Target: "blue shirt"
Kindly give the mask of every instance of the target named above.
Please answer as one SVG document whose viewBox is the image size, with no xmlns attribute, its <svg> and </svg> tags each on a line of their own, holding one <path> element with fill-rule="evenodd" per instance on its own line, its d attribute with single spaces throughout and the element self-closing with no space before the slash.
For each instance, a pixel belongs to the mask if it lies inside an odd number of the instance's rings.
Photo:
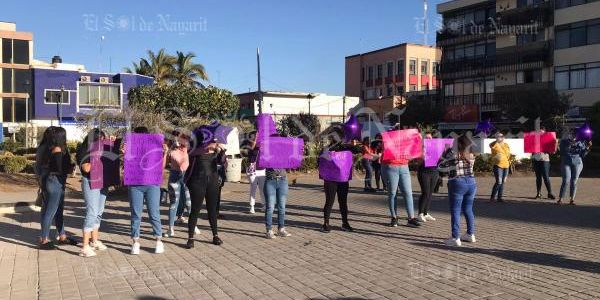
<svg viewBox="0 0 600 300">
<path fill-rule="evenodd" d="M 563 164 L 583 164 L 583 158 L 588 154 L 589 150 L 585 142 L 581 141 L 573 141 L 570 139 L 561 139 L 559 148 L 561 155 L 561 160 Z"/>
</svg>

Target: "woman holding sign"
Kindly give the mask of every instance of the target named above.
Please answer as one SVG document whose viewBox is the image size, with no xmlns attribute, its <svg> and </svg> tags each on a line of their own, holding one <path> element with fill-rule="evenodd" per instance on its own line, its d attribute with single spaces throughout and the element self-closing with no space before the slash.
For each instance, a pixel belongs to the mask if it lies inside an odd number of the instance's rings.
<svg viewBox="0 0 600 300">
<path fill-rule="evenodd" d="M 444 243 L 449 246 L 461 246 L 461 241 L 472 242 L 476 241 L 474 233 L 475 227 L 473 209 L 473 204 L 477 189 L 477 185 L 474 176 L 473 169 L 475 158 L 471 150 L 472 144 L 471 139 L 465 135 L 458 137 L 456 149 L 452 148 L 445 151 L 438 166 L 439 171 L 448 175 L 448 193 L 451 216 L 451 237 Z M 464 235 L 460 236 L 460 220 L 461 212 L 465 216 L 467 227 L 467 231 Z"/>
<path fill-rule="evenodd" d="M 426 166 L 425 159 L 423 159 L 420 164 L 417 172 L 417 176 L 418 180 L 421 190 L 421 194 L 419 200 L 419 209 L 418 220 L 421 222 L 432 221 L 437 220 L 429 214 L 429 209 L 431 201 L 434 188 L 438 181 L 439 177 L 439 173 L 436 166 Z M 430 140 L 433 138 L 431 134 L 427 133 L 424 138 Z"/>
<path fill-rule="evenodd" d="M 509 172 L 510 165 L 511 153 L 510 146 L 504 140 L 504 136 L 500 131 L 496 135 L 496 140 L 490 144 L 492 158 L 494 162 L 493 173 L 495 177 L 495 183 L 492 189 L 492 193 L 490 199 L 491 202 L 495 201 L 497 196 L 497 202 L 503 202 L 503 191 L 505 182 Z"/>
<path fill-rule="evenodd" d="M 371 147 L 369 137 L 364 137 L 362 145 L 362 153 L 361 164 L 365 172 L 365 177 L 364 192 L 373 192 L 377 191 L 372 187 L 373 166 L 372 164 L 373 160 L 378 159 L 378 156 Z"/>
<path fill-rule="evenodd" d="M 326 201 L 323 209 L 324 217 L 324 222 L 320 231 L 326 234 L 330 232 L 329 220 L 332 208 L 337 194 L 340 211 L 342 218 L 342 231 L 352 232 L 353 230 L 348 221 L 348 210 L 347 199 L 349 187 L 349 182 L 352 177 L 352 164 L 353 153 L 359 154 L 362 150 L 357 141 L 353 141 L 352 144 L 345 144 L 340 140 L 341 132 L 333 132 L 329 137 L 329 145 L 324 149 L 319 158 L 319 177 L 324 180 L 324 189 Z"/>
<path fill-rule="evenodd" d="M 562 204 L 562 200 L 566 195 L 567 184 L 569 187 L 570 205 L 575 205 L 574 201 L 575 199 L 577 188 L 577 182 L 580 174 L 583 169 L 583 159 L 589 152 L 592 145 L 591 141 L 578 140 L 575 131 L 572 131 L 565 136 L 560 142 L 559 149 L 561 157 L 561 168 L 562 182 L 559 197 L 557 204 Z M 569 132 L 567 129 L 565 132 Z"/>
<path fill-rule="evenodd" d="M 550 171 L 550 154 L 545 152 L 537 152 L 532 154 L 532 158 L 533 168 L 535 173 L 536 179 L 536 189 L 537 191 L 535 199 L 542 199 L 541 193 L 542 183 L 542 178 L 546 188 L 549 199 L 553 200 L 556 198 L 553 194 L 549 175 Z M 541 127 L 539 133 L 540 135 L 544 135 L 546 132 L 545 127 Z"/>
<path fill-rule="evenodd" d="M 219 152 L 224 151 L 224 147 L 208 137 L 205 136 L 201 128 L 194 130 L 192 150 L 189 155 L 190 157 L 190 167 L 187 169 L 185 182 L 190 191 L 191 201 L 191 211 L 188 223 L 188 240 L 185 246 L 189 249 L 194 248 L 194 236 L 200 211 L 205 198 L 206 200 L 206 206 L 209 223 L 212 231 L 214 245 L 220 245 L 224 242 L 219 238 L 217 225 L 218 213 L 217 209 L 219 198 L 220 188 L 219 176 L 217 168 L 217 160 Z"/>
<path fill-rule="evenodd" d="M 96 256 L 95 250 L 106 250 L 107 248 L 99 239 L 99 229 L 104 208 L 108 192 L 108 188 L 103 186 L 99 187 L 93 186 L 91 177 L 92 167 L 92 163 L 102 163 L 102 158 L 107 158 L 104 154 L 104 145 L 102 142 L 105 138 L 105 133 L 96 128 L 90 131 L 79 147 L 77 152 L 76 159 L 81 171 L 81 184 L 84 201 L 86 205 L 86 214 L 83 225 L 83 235 L 82 248 L 79 255 L 83 257 L 89 257 Z M 91 159 L 97 155 L 98 159 Z"/>
</svg>

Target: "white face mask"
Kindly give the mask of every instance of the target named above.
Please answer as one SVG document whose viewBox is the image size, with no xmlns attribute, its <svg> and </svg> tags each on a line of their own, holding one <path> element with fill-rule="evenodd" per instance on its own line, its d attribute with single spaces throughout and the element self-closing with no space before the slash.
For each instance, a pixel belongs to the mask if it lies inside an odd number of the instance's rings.
<svg viewBox="0 0 600 300">
<path fill-rule="evenodd" d="M 503 142 L 504 141 L 504 137 L 499 137 L 495 139 L 497 140 L 495 141 L 499 142 Z"/>
</svg>

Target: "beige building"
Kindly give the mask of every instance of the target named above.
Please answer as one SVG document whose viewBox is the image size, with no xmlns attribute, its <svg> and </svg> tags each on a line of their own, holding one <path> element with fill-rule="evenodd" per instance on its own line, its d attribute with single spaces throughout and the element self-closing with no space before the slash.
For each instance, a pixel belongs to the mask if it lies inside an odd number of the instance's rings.
<svg viewBox="0 0 600 300">
<path fill-rule="evenodd" d="M 15 128 L 11 126 L 17 123 L 25 122 L 27 118 L 31 113 L 28 109 L 31 105 L 26 104 L 30 97 L 31 85 L 31 73 L 30 66 L 33 55 L 33 34 L 28 32 L 20 32 L 16 31 L 16 24 L 9 22 L 0 22 L 0 110 L 2 113 L 0 116 L 0 122 L 6 128 Z"/>
<path fill-rule="evenodd" d="M 361 54 L 352 55 L 345 58 L 345 92 L 346 96 L 360 97 L 366 108 L 373 111 L 372 117 L 384 122 L 387 118 L 387 114 L 391 112 L 395 106 L 394 96 L 415 93 L 436 93 L 438 86 L 438 78 L 437 74 L 441 53 L 440 49 L 430 46 L 405 43 Z"/>
<path fill-rule="evenodd" d="M 555 90 L 561 93 L 571 94 L 574 106 L 589 107 L 600 99 L 600 2 L 589 0 L 455 0 L 438 4 L 437 10 L 443 17 L 444 29 L 438 33 L 437 44 L 444 52 L 440 66 L 441 92 L 447 111 L 465 111 L 460 107 L 467 107 L 476 114 L 447 114 L 449 123 L 471 123 L 488 118 L 497 121 L 508 121 L 503 119 L 502 110 L 524 97 L 537 93 L 551 94 Z"/>
</svg>

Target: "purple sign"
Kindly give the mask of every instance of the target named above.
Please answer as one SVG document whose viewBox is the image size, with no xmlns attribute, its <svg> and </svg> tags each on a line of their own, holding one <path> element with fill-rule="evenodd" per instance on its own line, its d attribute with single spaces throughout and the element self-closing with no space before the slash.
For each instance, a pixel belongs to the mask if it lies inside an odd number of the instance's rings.
<svg viewBox="0 0 600 300">
<path fill-rule="evenodd" d="M 322 179 L 327 181 L 342 182 L 347 182 L 351 179 L 353 162 L 353 156 L 351 151 L 325 151 L 319 158 L 319 175 Z"/>
<path fill-rule="evenodd" d="M 91 168 L 90 173 L 90 189 L 100 189 L 112 186 L 117 186 L 121 184 L 120 180 L 120 161 L 118 152 L 120 147 L 120 142 L 117 142 L 107 139 L 91 143 L 89 151 Z"/>
<path fill-rule="evenodd" d="M 294 169 L 299 168 L 301 165 L 303 160 L 304 142 L 301 138 L 275 137 L 269 137 L 262 140 L 258 158 L 258 166 L 261 168 Z"/>
<path fill-rule="evenodd" d="M 424 153 L 425 167 L 430 167 L 437 166 L 439 160 L 444 151 L 448 148 L 451 148 L 454 140 L 450 138 L 451 139 L 423 139 L 424 143 L 425 151 Z"/>
<path fill-rule="evenodd" d="M 124 158 L 124 185 L 161 185 L 163 172 L 163 143 L 164 137 L 160 134 L 146 134 L 128 133 L 125 138 L 125 144 L 126 146 Z"/>
<path fill-rule="evenodd" d="M 273 134 L 277 133 L 276 125 L 272 118 L 270 114 L 262 113 L 256 116 L 257 137 L 256 139 L 258 143 Z"/>
</svg>

